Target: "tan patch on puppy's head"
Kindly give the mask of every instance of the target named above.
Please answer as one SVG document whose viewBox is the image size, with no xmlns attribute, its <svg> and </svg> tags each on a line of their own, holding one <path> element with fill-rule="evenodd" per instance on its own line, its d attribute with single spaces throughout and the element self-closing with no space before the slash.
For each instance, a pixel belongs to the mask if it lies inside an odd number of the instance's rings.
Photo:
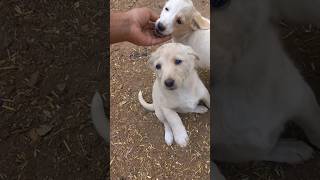
<svg viewBox="0 0 320 180">
<path fill-rule="evenodd" d="M 192 21 L 192 25 L 191 23 L 192 29 L 197 30 L 197 29 L 204 30 L 210 29 L 210 22 L 203 17 L 202 16 L 198 11 L 194 10 L 193 12 Z"/>
<path fill-rule="evenodd" d="M 176 89 L 183 86 L 185 81 L 195 69 L 195 61 L 199 60 L 199 58 L 192 48 L 188 46 L 183 45 L 179 43 L 169 43 L 161 46 L 152 54 L 149 62 L 156 75 L 158 81 L 160 82 L 161 86 L 167 89 L 172 90 Z M 171 87 L 168 87 L 166 83 L 169 80 L 173 80 L 175 84 Z"/>
<path fill-rule="evenodd" d="M 177 37 L 179 37 L 189 33 L 189 32 L 197 30 L 205 30 L 210 29 L 210 22 L 203 17 L 194 7 L 188 7 L 181 9 L 181 11 L 175 15 L 175 21 L 173 31 L 173 35 Z"/>
</svg>

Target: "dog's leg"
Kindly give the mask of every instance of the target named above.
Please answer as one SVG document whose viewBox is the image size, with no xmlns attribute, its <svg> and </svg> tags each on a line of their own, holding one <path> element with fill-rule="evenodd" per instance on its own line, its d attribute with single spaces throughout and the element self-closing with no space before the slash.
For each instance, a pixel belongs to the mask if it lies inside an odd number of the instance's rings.
<svg viewBox="0 0 320 180">
<path fill-rule="evenodd" d="M 206 92 L 203 98 L 202 99 L 207 107 L 210 108 L 210 95 L 207 89 Z"/>
<path fill-rule="evenodd" d="M 302 103 L 305 106 L 303 110 L 302 111 L 302 116 L 298 117 L 295 121 L 304 131 L 311 143 L 319 148 L 320 148 L 320 109 L 315 99 L 315 97 L 308 102 L 309 105 Z"/>
<path fill-rule="evenodd" d="M 172 146 L 173 140 L 173 134 L 171 129 L 163 114 L 159 108 L 155 108 L 155 113 L 158 119 L 164 124 L 165 136 L 165 140 L 166 144 L 170 146 L 171 144 Z"/>
<path fill-rule="evenodd" d="M 301 141 L 290 139 L 280 139 L 279 141 L 274 148 L 268 155 L 260 157 L 263 159 L 256 159 L 258 160 L 271 161 L 275 162 L 294 163 L 299 163 L 308 159 L 312 158 L 313 150 L 310 146 Z"/>
<path fill-rule="evenodd" d="M 171 144 L 172 146 L 173 140 L 173 134 L 171 129 L 168 123 L 169 122 L 164 121 L 163 123 L 165 128 L 165 140 L 166 144 L 170 146 Z"/>
<path fill-rule="evenodd" d="M 163 113 L 165 117 L 165 118 L 169 124 L 173 133 L 175 141 L 178 144 L 182 147 L 185 147 L 187 144 L 189 140 L 189 138 L 186 130 L 185 127 L 182 122 L 180 117 L 179 117 L 178 113 L 170 109 L 164 108 L 163 109 Z"/>
<path fill-rule="evenodd" d="M 294 122 L 302 128 L 307 136 L 311 143 L 320 148 L 320 108 L 315 95 L 311 88 L 310 87 L 305 80 L 301 77 L 296 78 L 296 79 L 300 78 L 300 81 L 293 82 L 290 84 L 294 84 L 291 89 L 295 89 L 294 90 L 291 97 L 294 97 L 290 104 L 292 104 L 293 105 L 292 110 L 291 117 L 293 117 Z"/>
<path fill-rule="evenodd" d="M 212 178 L 210 179 L 219 180 L 225 180 L 225 177 L 223 176 L 214 162 L 210 163 L 213 165 L 212 170 L 211 176 Z"/>
<path fill-rule="evenodd" d="M 103 100 L 101 96 L 97 91 L 92 99 L 91 106 L 91 115 L 93 123 L 99 134 L 104 138 L 107 143 L 109 143 L 109 123 L 110 123 L 106 116 L 104 109 Z"/>
<path fill-rule="evenodd" d="M 313 145 L 317 146 L 317 148 L 320 148 L 320 114 L 318 113 L 314 113 L 316 114 L 311 115 L 308 117 L 298 122 L 298 123 L 303 129 L 308 138 Z"/>
<path fill-rule="evenodd" d="M 199 114 L 205 113 L 209 110 L 207 109 L 210 108 L 210 95 L 208 91 L 206 89 L 205 94 L 201 99 L 205 105 L 206 106 L 200 105 L 196 106 L 194 110 L 192 111 L 195 113 L 201 113 Z"/>
</svg>

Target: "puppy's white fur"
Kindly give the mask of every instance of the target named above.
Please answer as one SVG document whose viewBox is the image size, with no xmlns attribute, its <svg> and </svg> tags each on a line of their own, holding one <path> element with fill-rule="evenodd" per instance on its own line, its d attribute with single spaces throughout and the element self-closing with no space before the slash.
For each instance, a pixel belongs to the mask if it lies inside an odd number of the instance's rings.
<svg viewBox="0 0 320 180">
<path fill-rule="evenodd" d="M 162 23 L 165 28 L 165 31 L 161 31 L 157 30 L 157 32 L 163 35 L 167 35 L 171 34 L 173 38 L 173 42 L 181 43 L 192 47 L 195 52 L 199 55 L 200 60 L 197 64 L 203 68 L 210 68 L 210 20 L 202 16 L 195 8 L 191 0 L 168 0 L 164 6 L 159 18 L 156 23 L 156 30 L 159 23 Z M 178 19 L 180 20 L 181 24 L 178 23 Z"/>
<path fill-rule="evenodd" d="M 143 107 L 151 111 L 155 111 L 157 118 L 164 124 L 165 132 L 165 142 L 169 145 L 173 144 L 173 140 L 182 147 L 187 145 L 189 139 L 185 128 L 178 113 L 185 113 L 190 112 L 199 113 L 203 113 L 207 112 L 209 106 L 210 108 L 210 97 L 207 89 L 200 79 L 195 69 L 195 61 L 198 61 L 198 58 L 194 51 L 190 47 L 177 43 L 168 43 L 158 48 L 152 55 L 150 59 L 150 64 L 156 75 L 156 79 L 153 86 L 152 96 L 153 104 L 149 104 L 143 99 L 141 91 L 139 93 L 139 101 Z M 175 80 L 174 90 L 167 88 L 164 82 L 169 78 Z M 199 105 L 199 101 L 203 100 L 207 107 Z M 176 59 L 182 60 L 182 64 L 175 64 Z M 156 68 L 157 65 L 161 65 L 161 69 Z"/>
<path fill-rule="evenodd" d="M 254 0 L 238 1 L 230 1 L 229 7 L 214 11 L 213 17 L 215 22 L 215 27 L 213 31 L 213 51 L 214 75 L 213 92 L 215 97 L 213 117 L 214 121 L 213 132 L 214 153 L 213 157 L 217 160 L 231 162 L 237 162 L 259 160 L 292 163 L 297 163 L 311 158 L 313 151 L 311 147 L 302 141 L 287 139 L 279 139 L 280 135 L 284 128 L 285 123 L 292 119 L 304 130 L 311 143 L 320 148 L 320 108 L 311 89 L 291 61 L 281 44 L 280 39 L 270 20 L 284 18 L 293 21 L 320 25 L 320 17 L 318 11 L 320 1 L 307 0 L 302 2 L 298 0 L 268 0 L 258 1 Z"/>
</svg>

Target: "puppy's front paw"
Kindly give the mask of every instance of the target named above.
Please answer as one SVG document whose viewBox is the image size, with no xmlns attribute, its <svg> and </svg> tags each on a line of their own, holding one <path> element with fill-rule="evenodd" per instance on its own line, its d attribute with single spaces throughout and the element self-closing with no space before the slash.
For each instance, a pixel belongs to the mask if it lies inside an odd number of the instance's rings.
<svg viewBox="0 0 320 180">
<path fill-rule="evenodd" d="M 172 146 L 173 140 L 173 135 L 171 131 L 165 131 L 165 140 L 166 144 L 170 146 L 171 144 Z"/>
<path fill-rule="evenodd" d="M 304 142 L 295 140 L 280 140 L 278 144 L 273 150 L 271 154 L 265 159 L 263 160 L 279 162 L 292 163 L 300 163 L 309 159 L 313 157 L 314 152 L 312 148 Z"/>
<path fill-rule="evenodd" d="M 175 140 L 176 143 L 181 147 L 186 147 L 188 143 L 189 139 L 188 135 L 186 131 L 183 131 L 179 133 L 174 136 Z"/>
<path fill-rule="evenodd" d="M 297 142 L 295 147 L 292 147 L 292 149 L 288 149 L 288 152 L 283 156 L 287 158 L 287 162 L 292 163 L 300 163 L 307 160 L 311 159 L 313 156 L 314 150 L 308 145 L 302 142 Z"/>
<path fill-rule="evenodd" d="M 204 106 L 200 105 L 196 107 L 195 112 L 195 113 L 199 113 L 202 114 L 207 112 L 208 110 L 208 108 Z"/>
</svg>

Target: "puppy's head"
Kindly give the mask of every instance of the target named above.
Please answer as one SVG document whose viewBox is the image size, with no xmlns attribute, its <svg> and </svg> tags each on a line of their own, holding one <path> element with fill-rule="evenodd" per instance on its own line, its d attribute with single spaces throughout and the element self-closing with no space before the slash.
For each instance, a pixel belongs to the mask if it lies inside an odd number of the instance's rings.
<svg viewBox="0 0 320 180">
<path fill-rule="evenodd" d="M 156 32 L 161 36 L 170 35 L 170 34 L 177 35 L 182 35 L 193 30 L 202 29 L 210 29 L 210 22 L 203 18 L 199 12 L 195 9 L 191 0 L 167 0 L 167 1 L 162 10 L 160 17 L 157 21 L 155 25 Z"/>
<path fill-rule="evenodd" d="M 200 59 L 198 57 L 191 47 L 183 45 L 179 43 L 169 43 L 161 46 L 151 55 L 150 62 L 151 67 L 155 72 L 157 79 L 162 87 L 169 90 L 174 90 L 179 88 L 183 86 L 185 81 L 195 69 L 195 61 L 197 61 Z"/>
</svg>

